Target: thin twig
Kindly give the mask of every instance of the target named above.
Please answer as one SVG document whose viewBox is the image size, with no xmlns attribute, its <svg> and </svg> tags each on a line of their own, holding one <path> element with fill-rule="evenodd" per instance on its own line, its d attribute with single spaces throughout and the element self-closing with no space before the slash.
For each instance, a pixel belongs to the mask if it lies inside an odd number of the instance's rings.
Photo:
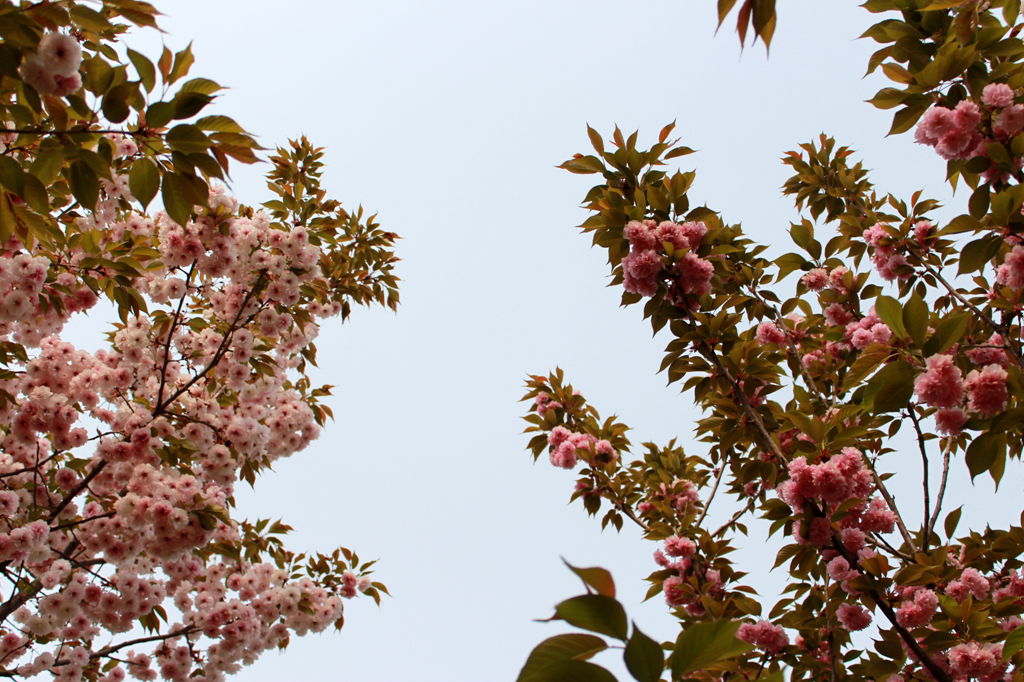
<svg viewBox="0 0 1024 682">
<path fill-rule="evenodd" d="M 923 523 L 926 524 L 931 515 L 930 499 L 929 466 L 924 434 L 920 426 L 919 420 L 915 409 L 912 405 L 908 410 L 908 414 L 911 420 L 916 433 L 922 462 L 922 467 L 923 471 L 922 476 L 924 503 Z M 929 534 L 925 526 L 925 532 L 922 542 L 922 551 L 927 552 L 929 545 Z"/>
<path fill-rule="evenodd" d="M 709 511 L 711 504 L 714 499 L 724 475 L 725 469 L 725 463 L 723 460 L 719 466 L 716 475 L 714 485 L 710 494 L 705 503 L 702 512 L 693 525 L 695 527 L 699 527 L 707 515 Z"/>
<path fill-rule="evenodd" d="M 953 439 L 950 437 L 942 453 L 943 457 L 941 478 L 940 483 L 931 517 L 928 521 L 926 531 L 926 537 L 930 536 L 934 531 L 942 506 L 947 485 Z"/>
</svg>

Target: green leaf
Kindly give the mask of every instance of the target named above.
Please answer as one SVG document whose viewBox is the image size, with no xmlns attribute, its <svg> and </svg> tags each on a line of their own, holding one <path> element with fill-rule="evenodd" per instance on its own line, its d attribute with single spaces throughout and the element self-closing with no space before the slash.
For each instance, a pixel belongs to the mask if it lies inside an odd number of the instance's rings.
<svg viewBox="0 0 1024 682">
<path fill-rule="evenodd" d="M 625 611 L 621 604 L 613 598 L 597 594 L 589 594 L 579 596 L 563 601 L 555 607 L 555 619 L 560 619 L 582 629 L 608 635 L 624 641 L 627 637 L 627 619 Z"/>
<path fill-rule="evenodd" d="M 188 190 L 183 179 L 178 175 L 171 173 L 164 173 L 162 181 L 161 195 L 164 207 L 171 219 L 182 226 L 186 225 L 191 217 L 194 203 L 186 198 Z"/>
<path fill-rule="evenodd" d="M 103 97 L 102 106 L 102 110 L 104 115 L 107 120 L 113 123 L 119 123 L 127 119 L 130 113 L 130 109 L 128 105 L 128 99 L 133 93 L 137 92 L 135 84 L 124 83 L 110 89 Z"/>
<path fill-rule="evenodd" d="M 568 660 L 547 667 L 526 677 L 520 677 L 518 682 L 617 682 L 614 675 L 600 666 L 588 662 Z"/>
<path fill-rule="evenodd" d="M 97 175 L 87 163 L 81 160 L 76 160 L 70 166 L 68 179 L 72 193 L 77 201 L 85 208 L 93 210 L 97 202 L 99 193 L 99 180 Z"/>
<path fill-rule="evenodd" d="M 894 116 L 893 121 L 888 135 L 899 134 L 905 132 L 911 128 L 925 112 L 929 108 L 929 104 L 917 104 L 901 108 Z"/>
<path fill-rule="evenodd" d="M 972 216 L 964 214 L 955 218 L 944 226 L 939 232 L 940 235 L 944 235 L 955 234 L 979 229 L 981 226 L 978 220 Z"/>
<path fill-rule="evenodd" d="M 966 330 L 971 316 L 964 311 L 956 311 L 944 316 L 936 323 L 934 332 L 922 349 L 925 357 L 944 352 L 959 340 Z"/>
<path fill-rule="evenodd" d="M 191 50 L 191 42 L 188 46 L 174 55 L 173 63 L 166 80 L 168 84 L 172 83 L 186 75 L 194 62 L 194 57 Z"/>
<path fill-rule="evenodd" d="M 968 202 L 969 214 L 974 218 L 979 220 L 984 217 L 989 208 L 990 202 L 990 186 L 986 183 L 978 186 L 971 196 Z"/>
<path fill-rule="evenodd" d="M 52 183 L 57 177 L 63 165 L 65 154 L 63 146 L 52 140 L 47 140 L 40 144 L 39 150 L 29 170 L 34 175 L 45 185 Z"/>
<path fill-rule="evenodd" d="M 658 682 L 664 667 L 664 653 L 659 643 L 647 636 L 637 628 L 633 622 L 633 632 L 625 647 L 624 654 L 624 660 L 628 671 L 639 682 Z"/>
<path fill-rule="evenodd" d="M 740 625 L 739 621 L 719 620 L 695 623 L 682 632 L 676 642 L 671 664 L 672 678 L 679 678 L 690 672 L 703 669 L 722 660 L 742 654 L 752 649 L 752 645 L 737 638 L 736 633 Z"/>
<path fill-rule="evenodd" d="M 958 267 L 958 274 L 964 274 L 979 271 L 995 256 L 1003 242 L 1002 238 L 997 235 L 991 235 L 969 242 L 961 251 Z"/>
<path fill-rule="evenodd" d="M 863 379 L 869 375 L 880 365 L 888 360 L 891 353 L 889 349 L 885 348 L 877 348 L 874 350 L 866 350 L 859 355 L 850 367 L 843 379 L 843 390 L 848 391 L 856 387 Z"/>
<path fill-rule="evenodd" d="M 977 476 L 998 466 L 998 460 L 1006 455 L 1006 435 L 1002 433 L 994 433 L 990 431 L 977 436 L 969 445 L 965 454 L 965 458 L 972 480 Z"/>
<path fill-rule="evenodd" d="M 904 338 L 908 336 L 908 332 L 904 325 L 904 318 L 902 306 L 899 301 L 888 296 L 880 295 L 875 299 L 875 309 L 877 314 L 899 338 Z"/>
<path fill-rule="evenodd" d="M 581 568 L 576 567 L 563 559 L 563 562 L 583 581 L 585 585 L 596 590 L 598 594 L 613 598 L 616 596 L 616 588 L 610 572 L 605 569 L 599 567 Z"/>
<path fill-rule="evenodd" d="M 878 91 L 875 96 L 867 102 L 881 109 L 890 109 L 902 104 L 908 95 L 905 91 L 894 88 L 886 87 Z"/>
<path fill-rule="evenodd" d="M 202 94 L 211 95 L 223 89 L 219 84 L 212 80 L 204 78 L 193 78 L 183 84 L 180 89 L 180 92 L 197 92 Z"/>
<path fill-rule="evenodd" d="M 568 661 L 585 661 L 595 654 L 606 649 L 608 644 L 602 639 L 593 635 L 579 634 L 563 634 L 548 638 L 534 648 L 520 672 L 516 682 L 527 682 L 540 679 L 550 679 L 545 677 L 539 677 L 544 671 Z"/>
<path fill-rule="evenodd" d="M 129 173 L 129 187 L 132 194 L 139 202 L 144 210 L 155 197 L 160 185 L 160 174 L 157 165 L 148 159 L 142 158 L 135 161 Z"/>
<path fill-rule="evenodd" d="M 186 154 L 205 152 L 209 147 L 211 143 L 210 139 L 195 126 L 187 124 L 180 124 L 172 128 L 166 133 L 165 140 L 169 147 L 173 150 L 182 152 Z"/>
<path fill-rule="evenodd" d="M 594 156 L 582 156 L 567 160 L 558 167 L 576 174 L 586 174 L 599 173 L 605 170 L 604 164 L 601 160 Z"/>
<path fill-rule="evenodd" d="M 49 199 L 49 195 L 44 185 L 32 174 L 27 173 L 23 175 L 24 187 L 22 197 L 31 208 L 38 213 L 42 214 L 46 214 L 50 211 Z"/>
<path fill-rule="evenodd" d="M 128 48 L 127 55 L 139 75 L 141 83 L 147 92 L 151 92 L 155 86 L 156 78 L 156 71 L 154 65 L 147 57 L 136 51 Z"/>
<path fill-rule="evenodd" d="M 884 412 L 895 411 L 905 407 L 913 393 L 913 382 L 916 373 L 914 368 L 903 360 L 897 360 L 888 364 L 875 374 L 866 385 L 863 398 L 863 405 L 868 409 L 877 412 Z"/>
<path fill-rule="evenodd" d="M 204 116 L 195 122 L 195 125 L 198 129 L 219 132 L 227 132 L 231 133 L 244 134 L 245 130 L 236 122 L 228 116 L 218 115 Z"/>
<path fill-rule="evenodd" d="M 19 163 L 9 156 L 0 156 L 0 183 L 6 188 L 21 197 L 24 191 L 25 174 Z"/>
<path fill-rule="evenodd" d="M 1005 0 L 1003 7 L 1003 16 L 1006 23 L 1011 25 L 1015 24 L 1021 13 L 1021 0 Z"/>
<path fill-rule="evenodd" d="M 928 306 L 921 297 L 914 293 L 907 301 L 903 310 L 903 320 L 904 326 L 912 339 L 916 345 L 920 346 L 924 344 L 927 334 L 929 322 L 929 315 Z"/>
<path fill-rule="evenodd" d="M 944 521 L 944 530 L 947 538 L 952 539 L 954 533 L 961 517 L 963 507 L 961 506 L 948 513 Z"/>
<path fill-rule="evenodd" d="M 174 108 L 173 119 L 187 119 L 197 114 L 209 104 L 213 100 L 213 96 L 197 92 L 184 91 L 179 93 L 173 98 L 172 103 Z"/>
<path fill-rule="evenodd" d="M 174 118 L 175 106 L 172 102 L 156 102 L 148 107 L 146 114 L 146 122 L 150 127 L 157 128 L 161 128 L 165 126 Z"/>
<path fill-rule="evenodd" d="M 1010 632 L 1003 644 L 1002 656 L 1003 660 L 1008 660 L 1015 654 L 1024 649 L 1024 627 L 1019 626 Z"/>
<path fill-rule="evenodd" d="M 919 10 L 920 11 L 928 11 L 949 9 L 964 6 L 964 0 L 933 0 Z"/>
</svg>

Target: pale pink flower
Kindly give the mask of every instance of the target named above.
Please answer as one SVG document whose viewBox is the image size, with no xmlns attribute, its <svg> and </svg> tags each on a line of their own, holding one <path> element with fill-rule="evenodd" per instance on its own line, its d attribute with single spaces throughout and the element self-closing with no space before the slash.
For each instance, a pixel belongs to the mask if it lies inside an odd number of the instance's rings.
<svg viewBox="0 0 1024 682">
<path fill-rule="evenodd" d="M 999 115 L 993 127 L 994 132 L 1005 137 L 1012 137 L 1016 135 L 1024 129 L 1024 105 L 1018 104 L 1014 104 L 1002 110 Z"/>
<path fill-rule="evenodd" d="M 67 77 L 77 72 L 82 61 L 82 50 L 80 45 L 74 37 L 63 33 L 45 33 L 38 44 L 36 55 L 42 67 L 53 75 Z"/>
<path fill-rule="evenodd" d="M 982 100 L 985 105 L 997 108 L 1004 108 L 1013 104 L 1014 98 L 1014 90 L 1004 83 L 990 83 L 983 88 L 982 95 Z"/>
</svg>

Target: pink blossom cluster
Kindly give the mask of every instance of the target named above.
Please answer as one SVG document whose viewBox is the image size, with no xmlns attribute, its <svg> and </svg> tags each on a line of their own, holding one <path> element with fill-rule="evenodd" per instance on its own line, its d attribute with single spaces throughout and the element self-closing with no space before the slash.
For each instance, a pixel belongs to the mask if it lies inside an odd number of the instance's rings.
<svg viewBox="0 0 1024 682">
<path fill-rule="evenodd" d="M 898 240 L 889 230 L 887 225 L 879 222 L 864 230 L 863 236 L 865 240 L 872 248 L 872 261 L 879 275 L 886 281 L 892 281 L 898 279 L 907 279 L 910 275 L 910 265 L 906 258 L 897 248 Z"/>
<path fill-rule="evenodd" d="M 1016 94 L 1011 87 L 1003 83 L 990 83 L 982 90 L 981 106 L 971 100 L 963 100 L 952 109 L 940 106 L 933 107 L 924 114 L 915 131 L 915 141 L 934 147 L 938 154 L 947 160 L 987 157 L 986 145 L 993 142 L 1006 142 L 1024 130 L 1024 105 L 1015 103 Z M 993 163 L 983 174 L 988 182 L 1004 182 L 1009 176 Z"/>
<path fill-rule="evenodd" d="M 984 682 L 994 682 L 1005 679 L 1003 676 L 1007 666 L 1007 662 L 1003 660 L 1002 653 L 1003 645 L 999 643 L 982 643 L 973 641 L 955 645 L 946 654 L 950 673 L 956 682 L 965 682 L 969 680 L 978 680 Z"/>
<path fill-rule="evenodd" d="M 808 290 L 816 292 L 828 288 L 844 294 L 848 288 L 845 279 L 846 274 L 850 271 L 847 267 L 837 266 L 830 270 L 825 268 L 814 268 L 809 271 L 801 278 L 801 282 L 806 286 Z"/>
<path fill-rule="evenodd" d="M 685 479 L 675 478 L 671 484 L 660 483 L 656 489 L 650 493 L 647 499 L 638 504 L 638 510 L 645 514 L 655 511 L 660 503 L 680 512 L 684 512 L 695 509 L 699 498 L 696 487 L 693 482 Z"/>
<path fill-rule="evenodd" d="M 1002 337 L 999 333 L 995 333 L 982 344 L 977 347 L 969 349 L 965 353 L 972 363 L 979 366 L 985 366 L 994 364 L 1004 367 L 1008 366 L 1010 361 L 1005 349 L 1005 343 Z"/>
<path fill-rule="evenodd" d="M 534 406 L 535 411 L 542 416 L 549 411 L 563 407 L 561 403 L 552 399 L 550 395 L 546 392 L 541 392 L 535 397 Z"/>
<path fill-rule="evenodd" d="M 11 617 L 27 642 L 0 635 L 0 666 L 17 656 L 32 656 L 17 672 L 24 677 L 49 670 L 61 680 L 77 680 L 113 634 L 128 632 L 172 599 L 181 619 L 159 626 L 168 636 L 149 653 L 130 652 L 101 679 L 193 679 L 201 667 L 207 680 L 219 680 L 295 634 L 322 630 L 341 618 L 341 600 L 369 588 L 368 578 L 346 569 L 333 589 L 308 577 L 295 579 L 270 563 L 216 563 L 210 545 L 243 553 L 243 540 L 228 511 L 241 469 L 257 470 L 305 448 L 320 432 L 308 390 L 297 382 L 302 355 L 317 336 L 317 319 L 339 314 L 339 300 L 315 298 L 309 292 L 327 289 L 319 268 L 321 252 L 301 225 L 282 229 L 261 212 L 239 212 L 237 203 L 217 187 L 211 194 L 212 209 L 182 227 L 161 213 L 152 218 L 128 212 L 123 175 L 105 184 L 96 211 L 77 219 L 78 229 L 96 235 L 99 254 L 71 248 L 42 257 L 29 255 L 15 239 L 0 247 L 0 342 L 24 346 L 29 358 L 0 382 L 0 472 L 0 558 L 9 574 L 40 586 Z M 73 315 L 90 309 L 98 299 L 81 281 L 82 269 L 134 246 L 155 254 L 134 283 L 149 307 L 115 326 L 110 348 L 88 353 L 54 336 Z"/>
<path fill-rule="evenodd" d="M 826 513 L 845 503 L 851 503 L 836 532 L 829 519 L 815 515 L 806 526 L 802 519 L 794 523 L 794 537 L 798 543 L 828 548 L 833 546 L 836 533 L 846 550 L 862 559 L 872 555 L 865 545 L 866 533 L 888 533 L 894 530 L 895 515 L 880 498 L 868 499 L 874 488 L 873 477 L 865 465 L 861 451 L 848 446 L 840 452 L 816 464 L 808 464 L 806 457 L 798 457 L 790 462 L 788 468 L 789 478 L 776 488 L 780 496 L 795 512 L 804 513 L 808 501 L 814 501 L 821 511 Z M 841 557 L 836 557 L 830 566 L 833 571 L 849 571 L 852 567 Z M 844 582 L 856 577 L 854 571 L 848 575 L 836 574 L 832 576 L 836 581 Z M 832 549 L 827 549 L 825 559 L 832 558 Z"/>
<path fill-rule="evenodd" d="M 786 332 L 782 330 L 776 322 L 767 321 L 759 324 L 756 330 L 755 337 L 758 342 L 763 345 L 768 345 L 783 346 L 787 340 Z"/>
<path fill-rule="evenodd" d="M 845 325 L 845 333 L 844 338 L 852 347 L 862 350 L 873 344 L 888 345 L 892 337 L 892 331 L 877 315 L 873 307 L 867 315 L 859 320 L 850 322 Z"/>
<path fill-rule="evenodd" d="M 870 612 L 860 605 L 848 603 L 841 603 L 837 609 L 836 614 L 837 618 L 845 629 L 852 632 L 864 629 L 872 622 L 872 617 Z"/>
<path fill-rule="evenodd" d="M 903 627 L 912 629 L 928 625 L 934 616 L 938 607 L 938 599 L 934 591 L 926 588 L 913 587 L 903 591 L 903 600 L 896 612 L 897 622 Z"/>
<path fill-rule="evenodd" d="M 573 432 L 563 426 L 556 426 L 549 435 L 548 440 L 550 448 L 550 461 L 554 466 L 566 469 L 571 469 L 575 466 L 582 451 L 601 458 L 605 461 L 613 461 L 619 457 L 609 441 L 597 438 L 589 434 L 578 432 Z"/>
<path fill-rule="evenodd" d="M 657 293 L 661 279 L 671 280 L 670 293 L 674 302 L 681 301 L 686 297 L 703 295 L 709 293 L 713 267 L 711 263 L 695 254 L 708 228 L 701 222 L 676 223 L 667 220 L 660 223 L 650 219 L 641 221 L 630 221 L 624 229 L 624 235 L 631 245 L 630 253 L 622 260 L 625 291 L 651 297 Z M 666 255 L 666 245 L 672 248 Z"/>
<path fill-rule="evenodd" d="M 940 106 L 936 106 L 928 110 L 918 123 L 915 133 L 915 141 L 933 147 L 945 159 L 965 159 L 984 153 L 984 139 L 978 128 L 982 120 L 982 113 L 977 104 L 969 100 L 963 100 L 952 109 Z"/>
<path fill-rule="evenodd" d="M 1011 571 L 1001 585 L 992 591 L 992 601 L 997 603 L 1007 599 L 1020 600 L 1024 599 L 1024 576 L 1018 573 Z"/>
<path fill-rule="evenodd" d="M 817 464 L 808 464 L 806 457 L 798 457 L 790 462 L 788 467 L 789 479 L 778 487 L 779 496 L 795 510 L 802 510 L 807 500 L 820 500 L 831 505 L 836 505 L 851 499 L 866 499 L 874 488 L 871 474 L 865 466 L 861 452 L 855 448 L 847 447 L 837 454 Z"/>
<path fill-rule="evenodd" d="M 701 590 L 714 597 L 723 595 L 721 573 L 695 561 L 697 546 L 693 540 L 687 537 L 675 535 L 665 539 L 663 549 L 656 551 L 654 555 L 655 562 L 664 569 L 676 572 L 663 580 L 662 589 L 667 603 L 674 607 L 683 607 L 692 615 L 701 615 L 705 612 L 701 600 Z"/>
<path fill-rule="evenodd" d="M 945 593 L 960 602 L 964 601 L 968 596 L 972 596 L 976 600 L 981 600 L 987 598 L 991 589 L 989 581 L 976 569 L 968 567 L 963 570 L 959 579 L 950 581 L 945 588 Z"/>
<path fill-rule="evenodd" d="M 82 82 L 79 70 L 82 60 L 82 49 L 77 40 L 72 36 L 60 33 L 48 32 L 42 36 L 35 53 L 23 59 L 18 71 L 23 80 L 40 94 L 61 97 L 77 91 L 81 88 Z"/>
<path fill-rule="evenodd" d="M 990 418 L 1004 410 L 1009 400 L 1009 394 L 1007 386 L 1008 374 L 1001 364 L 1006 362 L 1005 353 L 999 349 L 976 349 L 984 352 L 967 355 L 978 360 L 992 359 L 997 361 L 978 369 L 974 369 L 964 378 L 952 355 L 933 355 L 926 359 L 926 369 L 915 379 L 914 390 L 919 399 L 930 406 L 940 408 L 936 416 L 938 428 L 942 433 L 958 434 L 967 421 L 967 415 L 960 407 L 966 394 L 968 411 Z"/>
<path fill-rule="evenodd" d="M 1024 247 L 1018 245 L 1013 247 L 1006 255 L 1003 262 L 997 269 L 996 275 L 998 283 L 1011 289 L 1018 291 L 1024 288 Z"/>
<path fill-rule="evenodd" d="M 783 628 L 774 624 L 767 620 L 761 620 L 754 623 L 744 623 L 737 629 L 736 637 L 770 654 L 775 654 L 780 652 L 789 645 L 789 638 Z"/>
</svg>

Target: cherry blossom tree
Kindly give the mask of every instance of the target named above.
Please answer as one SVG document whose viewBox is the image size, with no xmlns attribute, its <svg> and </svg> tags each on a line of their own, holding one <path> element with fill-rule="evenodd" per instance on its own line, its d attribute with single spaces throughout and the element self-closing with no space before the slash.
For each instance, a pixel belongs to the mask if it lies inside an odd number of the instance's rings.
<svg viewBox="0 0 1024 682">
<path fill-rule="evenodd" d="M 694 204 L 689 193 L 696 174 L 671 170 L 670 162 L 689 153 L 666 126 L 650 148 L 615 128 L 609 143 L 588 127 L 594 153 L 576 155 L 561 167 L 600 178 L 583 200 L 590 214 L 581 227 L 606 253 L 624 305 L 643 304 L 644 315 L 668 340 L 661 370 L 702 408 L 693 437 L 706 445 L 706 454 L 697 455 L 678 444 L 631 443 L 625 423 L 601 416 L 559 370 L 527 380 L 529 450 L 578 475 L 571 496 L 608 526 L 634 525 L 656 545 L 648 596 L 663 598 L 681 628 L 662 644 L 630 623 L 607 570 L 574 567 L 588 592 L 560 603 L 552 616 L 587 632 L 551 636 L 530 653 L 519 680 L 615 680 L 611 673 L 588 659 L 612 646 L 621 647 L 628 672 L 640 682 L 671 680 L 1024 680 L 1024 533 L 1017 508 L 981 527 L 960 528 L 962 508 L 988 501 L 948 483 L 957 468 L 1016 488 L 1022 443 L 1024 266 L 1024 48 L 1020 0 L 868 0 L 863 6 L 882 19 L 864 34 L 881 45 L 868 64 L 894 82 L 871 100 L 877 108 L 896 108 L 891 134 L 909 132 L 947 161 L 946 178 L 966 204 L 963 215 L 939 222 L 937 202 L 917 192 L 905 199 L 876 188 L 852 151 L 824 135 L 783 157 L 793 176 L 783 186 L 801 214 L 789 231 L 796 249 L 775 258 L 717 211 Z M 759 597 L 748 576 L 762 567 L 737 565 L 730 556 L 755 516 L 765 520 L 780 546 L 774 565 L 787 573 L 787 586 L 775 602 Z M 735 10 L 739 37 L 771 42 L 776 20 L 774 0 L 718 0 L 720 24 Z M 722 525 L 708 523 L 711 503 L 726 498 L 735 508 Z M 892 494 L 898 480 L 914 480 L 921 500 Z"/>
<path fill-rule="evenodd" d="M 316 359 L 315 339 L 322 320 L 348 317 L 353 305 L 398 305 L 394 239 L 361 209 L 346 211 L 321 188 L 322 152 L 303 138 L 271 154 L 266 180 L 275 197 L 261 206 L 244 206 L 225 189 L 230 162 L 254 163 L 260 146 L 232 117 L 207 112 L 221 86 L 205 77 L 186 78 L 194 60 L 190 48 L 164 52 L 154 61 L 128 47 L 129 27 L 156 27 L 157 9 L 139 0 L 89 2 L 5 0 L 0 3 L 0 514 L 0 677 L 21 679 L 44 673 L 60 680 L 219 680 L 294 636 L 343 625 L 342 599 L 387 592 L 371 575 L 371 565 L 346 548 L 311 556 L 288 551 L 280 538 L 291 529 L 281 521 L 238 519 L 233 491 L 240 480 L 252 484 L 274 462 L 305 449 L 333 414 L 323 402 L 332 387 L 315 385 L 308 374 Z M 68 321 L 105 305 L 119 314 L 103 349 L 89 353 L 60 336 Z"/>
</svg>

